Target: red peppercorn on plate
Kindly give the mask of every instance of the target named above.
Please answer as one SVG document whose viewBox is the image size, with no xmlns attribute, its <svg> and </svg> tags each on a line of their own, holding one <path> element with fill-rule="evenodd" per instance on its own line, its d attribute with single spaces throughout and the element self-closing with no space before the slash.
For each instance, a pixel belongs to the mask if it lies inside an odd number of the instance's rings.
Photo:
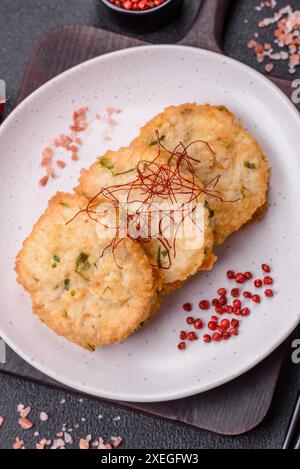
<svg viewBox="0 0 300 469">
<path fill-rule="evenodd" d="M 54 379 L 70 387 L 92 395 L 118 400 L 150 402 L 176 399 L 206 391 L 232 380 L 256 365 L 281 344 L 299 323 L 298 269 L 300 226 L 298 214 L 300 161 L 298 152 L 300 125 L 299 115 L 287 98 L 266 78 L 246 66 L 231 59 L 204 50 L 172 45 L 166 46 L 148 46 L 125 50 L 97 58 L 74 68 L 49 82 L 26 99 L 9 117 L 0 128 L 0 201 L 1 215 L 0 263 L 1 285 L 0 336 L 26 361 Z M 218 260 L 211 271 L 198 273 L 179 290 L 163 299 L 161 308 L 152 320 L 124 342 L 89 352 L 56 335 L 34 316 L 30 299 L 16 282 L 15 259 L 24 241 L 56 192 L 71 192 L 77 183 L 81 168 L 87 168 L 101 155 L 128 145 L 139 135 L 139 130 L 148 121 L 169 106 L 187 103 L 208 104 L 227 107 L 258 142 L 272 169 L 269 194 L 269 207 L 260 223 L 247 225 L 215 249 Z M 52 258 L 53 269 L 57 268 L 63 252 Z M 255 171 L 256 167 L 250 161 L 247 171 Z M 114 169 L 106 160 L 105 167 L 113 173 Z M 206 206 L 211 218 L 215 215 L 211 207 Z M 109 285 L 113 290 L 113 278 Z"/>
</svg>

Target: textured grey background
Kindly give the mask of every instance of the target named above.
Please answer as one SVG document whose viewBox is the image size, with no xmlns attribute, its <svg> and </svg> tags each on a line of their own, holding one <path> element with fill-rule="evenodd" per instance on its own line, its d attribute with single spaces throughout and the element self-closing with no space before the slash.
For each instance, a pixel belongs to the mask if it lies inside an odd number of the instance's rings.
<svg viewBox="0 0 300 469">
<path fill-rule="evenodd" d="M 69 428 L 80 422 L 80 428 L 73 432 L 77 439 L 88 434 L 107 437 L 121 435 L 124 440 L 123 448 L 145 448 L 149 449 L 186 448 L 275 448 L 281 447 L 292 409 L 300 384 L 300 366 L 292 365 L 290 357 L 287 356 L 272 407 L 265 421 L 260 427 L 245 435 L 237 437 L 223 437 L 147 416 L 141 415 L 90 399 L 79 399 L 77 395 L 68 394 L 23 380 L 0 374 L 0 414 L 6 417 L 5 423 L 0 430 L 0 448 L 10 448 L 15 436 L 23 437 L 27 448 L 33 447 L 36 440 L 33 436 L 33 431 L 27 432 L 18 429 L 16 407 L 19 402 L 33 407 L 32 419 L 38 422 L 38 413 L 43 410 L 49 412 L 50 419 L 47 423 L 36 425 L 42 436 L 53 438 L 65 422 Z M 13 107 L 26 62 L 35 43 L 44 33 L 60 25 L 77 23 L 118 30 L 103 10 L 98 9 L 99 2 L 95 0 L 0 0 L 0 77 L 6 80 L 10 99 L 8 111 Z M 227 54 L 261 70 L 252 55 L 245 45 L 257 29 L 258 13 L 254 11 L 254 5 L 261 2 L 254 0 L 233 0 L 225 36 L 225 50 Z M 181 38 L 195 17 L 200 0 L 186 0 L 184 9 L 180 17 L 161 31 L 145 36 L 149 41 L 171 43 Z M 277 65 L 273 73 L 284 78 L 291 78 L 283 65 Z M 299 7 L 299 0 L 279 0 L 278 5 L 290 4 Z M 63 397 L 67 402 L 63 405 L 58 404 Z"/>
</svg>

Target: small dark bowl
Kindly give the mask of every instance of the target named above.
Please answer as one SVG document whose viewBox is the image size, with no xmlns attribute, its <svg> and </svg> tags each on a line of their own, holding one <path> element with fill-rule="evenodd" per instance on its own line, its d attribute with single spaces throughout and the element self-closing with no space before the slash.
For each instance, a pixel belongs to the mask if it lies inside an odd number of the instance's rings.
<svg viewBox="0 0 300 469">
<path fill-rule="evenodd" d="M 108 0 L 100 0 L 107 8 L 114 19 L 122 26 L 132 30 L 134 32 L 139 33 L 144 33 L 154 31 L 159 29 L 171 21 L 184 1 L 182 0 L 168 0 L 164 3 L 154 8 L 142 11 L 128 10 L 118 7 L 113 4 Z"/>
</svg>

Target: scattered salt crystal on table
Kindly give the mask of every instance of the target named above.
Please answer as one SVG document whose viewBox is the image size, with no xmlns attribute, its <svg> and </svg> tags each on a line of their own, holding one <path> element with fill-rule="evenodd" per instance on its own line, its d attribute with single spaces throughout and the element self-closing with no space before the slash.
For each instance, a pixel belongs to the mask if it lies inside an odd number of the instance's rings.
<svg viewBox="0 0 300 469">
<path fill-rule="evenodd" d="M 41 412 L 40 415 L 40 419 L 42 422 L 46 422 L 49 418 L 48 414 L 45 412 Z"/>
<path fill-rule="evenodd" d="M 71 435 L 69 433 L 65 432 L 64 435 L 64 440 L 66 444 L 73 444 L 73 439 Z"/>
<path fill-rule="evenodd" d="M 275 25 L 274 35 L 272 44 L 266 44 L 263 46 L 253 39 L 248 42 L 247 47 L 255 51 L 257 62 L 259 63 L 263 63 L 265 57 L 277 61 L 288 61 L 288 67 L 289 73 L 293 74 L 300 65 L 300 10 L 295 10 L 289 5 L 287 5 L 274 12 L 274 14 L 259 21 L 258 26 L 262 29 Z M 256 11 L 261 11 L 265 8 L 274 9 L 278 3 L 275 0 L 271 1 L 266 1 L 255 7 Z M 265 70 L 268 74 L 273 68 L 271 70 L 271 64 L 267 64 L 265 66 Z M 258 34 L 256 33 L 253 35 L 258 39 Z"/>
<path fill-rule="evenodd" d="M 271 63 L 267 63 L 269 64 L 266 64 L 265 69 L 266 72 L 269 73 L 273 70 L 274 66 L 275 65 Z"/>
<path fill-rule="evenodd" d="M 89 449 L 90 444 L 88 443 L 90 442 L 85 439 L 81 438 L 79 442 L 79 448 L 83 450 L 85 450 Z"/>
<path fill-rule="evenodd" d="M 23 408 L 20 412 L 20 417 L 26 419 L 29 414 L 31 411 L 31 407 L 27 406 L 29 407 Z"/>
<path fill-rule="evenodd" d="M 33 423 L 29 420 L 25 418 L 20 418 L 18 422 L 20 427 L 25 430 L 28 430 L 32 428 L 33 427 Z"/>
<path fill-rule="evenodd" d="M 119 448 L 122 443 L 122 441 L 123 441 L 121 437 L 111 437 L 112 444 L 114 448 Z"/>
<path fill-rule="evenodd" d="M 17 436 L 15 439 L 15 441 L 12 447 L 12 448 L 16 450 L 23 449 L 24 447 L 24 441 L 19 439 Z"/>
</svg>

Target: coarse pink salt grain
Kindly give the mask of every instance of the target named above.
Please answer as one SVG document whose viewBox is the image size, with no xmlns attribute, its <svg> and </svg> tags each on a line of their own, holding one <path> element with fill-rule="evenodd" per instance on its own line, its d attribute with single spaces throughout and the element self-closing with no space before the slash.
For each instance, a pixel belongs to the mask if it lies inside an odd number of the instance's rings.
<svg viewBox="0 0 300 469">
<path fill-rule="evenodd" d="M 291 5 L 287 5 L 274 12 L 272 16 L 262 19 L 259 23 L 259 28 L 266 28 L 274 25 L 275 29 L 273 32 L 273 42 L 264 44 L 264 52 L 260 52 L 253 47 L 249 47 L 255 49 L 256 56 L 258 63 L 263 63 L 265 56 L 272 60 L 280 61 L 284 61 L 288 60 L 288 65 L 289 73 L 292 74 L 296 73 L 296 68 L 300 66 L 300 10 L 295 10 Z M 263 7 L 263 3 L 254 8 L 258 11 L 262 11 Z M 271 0 L 271 8 L 274 9 L 277 4 L 275 0 Z M 265 67 L 268 74 L 271 67 L 268 63 Z M 253 44 L 253 40 L 249 40 L 248 45 Z M 255 33 L 254 37 L 258 37 Z"/>
<path fill-rule="evenodd" d="M 122 443 L 122 441 L 123 441 L 121 437 L 111 437 L 113 447 L 115 448 L 119 448 Z"/>
<path fill-rule="evenodd" d="M 24 405 L 20 403 L 20 404 L 17 405 L 17 412 L 19 412 L 19 413 L 26 407 Z"/>
<path fill-rule="evenodd" d="M 41 179 L 40 179 L 39 183 L 40 187 L 45 187 L 47 184 L 49 180 L 49 176 L 45 176 Z"/>
<path fill-rule="evenodd" d="M 42 153 L 42 159 L 41 166 L 48 166 L 51 162 L 54 154 L 52 149 L 48 147 L 44 149 Z"/>
<path fill-rule="evenodd" d="M 78 154 L 77 153 L 73 153 L 71 159 L 74 161 L 78 161 L 79 159 Z"/>
<path fill-rule="evenodd" d="M 116 120 L 115 120 L 111 118 L 110 117 L 107 121 L 108 125 L 112 126 L 113 127 L 117 125 L 117 124 Z"/>
<path fill-rule="evenodd" d="M 88 450 L 90 445 L 89 442 L 90 441 L 86 441 L 88 440 L 82 438 L 81 440 L 80 438 L 79 444 L 79 448 L 82 450 Z"/>
<path fill-rule="evenodd" d="M 64 435 L 64 440 L 66 444 L 71 444 L 72 446 L 73 442 L 73 439 L 71 435 L 69 433 L 65 432 Z"/>
<path fill-rule="evenodd" d="M 274 64 L 270 63 L 268 63 L 267 65 L 266 63 L 265 70 L 268 74 L 269 73 L 274 69 Z"/>
<path fill-rule="evenodd" d="M 66 163 L 60 160 L 59 159 L 56 163 L 59 169 L 64 169 L 66 167 Z"/>
<path fill-rule="evenodd" d="M 50 177 L 55 178 L 56 176 L 56 174 L 53 168 L 51 167 L 53 166 L 47 166 L 46 171 L 48 176 L 52 176 Z"/>
<path fill-rule="evenodd" d="M 257 43 L 255 40 L 250 40 L 247 45 L 248 47 L 248 48 L 252 49 L 252 48 L 256 47 Z"/>
<path fill-rule="evenodd" d="M 31 407 L 27 406 L 29 407 L 23 408 L 20 412 L 20 417 L 25 419 L 29 414 L 31 411 Z"/>
<path fill-rule="evenodd" d="M 45 412 L 41 412 L 40 415 L 40 419 L 43 423 L 44 422 L 48 421 L 49 417 L 47 413 Z"/>
<path fill-rule="evenodd" d="M 290 62 L 294 65 L 299 65 L 300 63 L 300 56 L 297 54 L 295 54 L 290 57 Z"/>
<path fill-rule="evenodd" d="M 18 421 L 20 427 L 25 430 L 31 429 L 33 427 L 33 423 L 29 420 L 25 418 L 20 418 Z"/>
<path fill-rule="evenodd" d="M 57 439 L 53 441 L 53 446 L 52 444 L 53 449 L 60 449 L 65 447 L 65 443 L 64 440 L 60 439 Z"/>
<path fill-rule="evenodd" d="M 0 416 L 0 428 L 2 426 L 5 420 L 5 417 L 4 416 Z"/>
<path fill-rule="evenodd" d="M 110 116 L 114 114 L 120 114 L 122 111 L 120 109 L 112 107 L 107 107 L 106 109 L 106 113 Z"/>
<path fill-rule="evenodd" d="M 16 450 L 22 449 L 24 446 L 24 441 L 19 439 L 18 437 L 15 438 L 15 442 L 12 447 L 12 448 Z"/>
</svg>

